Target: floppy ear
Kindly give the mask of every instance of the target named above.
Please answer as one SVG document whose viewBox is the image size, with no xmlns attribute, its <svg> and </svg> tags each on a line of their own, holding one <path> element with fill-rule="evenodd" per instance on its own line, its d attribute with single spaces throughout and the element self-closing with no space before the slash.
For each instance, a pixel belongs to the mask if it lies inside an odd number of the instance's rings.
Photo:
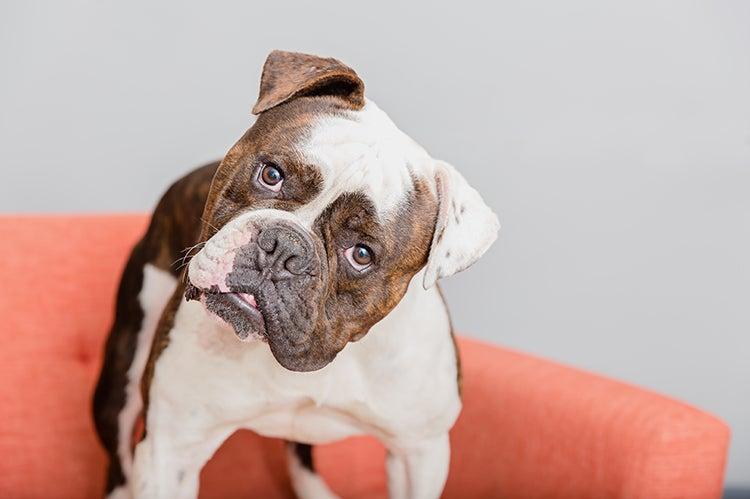
<svg viewBox="0 0 750 499">
<path fill-rule="evenodd" d="M 267 57 L 262 73 L 258 100 L 252 110 L 253 114 L 259 114 L 278 105 L 300 96 L 325 95 L 339 97 L 342 102 L 353 109 L 361 109 L 364 105 L 364 84 L 355 71 L 337 60 L 299 53 L 275 50 Z"/>
<path fill-rule="evenodd" d="M 469 185 L 463 176 L 453 166 L 438 160 L 435 166 L 435 178 L 438 201 L 438 212 L 435 229 L 423 281 L 424 288 L 429 289 L 440 278 L 447 277 L 467 268 L 482 256 L 495 240 L 500 227 L 497 217 L 485 203 L 479 193 Z"/>
</svg>

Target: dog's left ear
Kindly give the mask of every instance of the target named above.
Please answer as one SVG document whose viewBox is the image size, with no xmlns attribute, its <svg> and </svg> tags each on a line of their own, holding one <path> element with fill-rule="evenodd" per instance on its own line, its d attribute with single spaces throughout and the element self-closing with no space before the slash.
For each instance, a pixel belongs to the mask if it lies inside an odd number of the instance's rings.
<svg viewBox="0 0 750 499">
<path fill-rule="evenodd" d="M 424 288 L 429 289 L 440 278 L 447 277 L 467 268 L 480 258 L 496 239 L 500 226 L 496 215 L 485 203 L 480 195 L 453 166 L 438 160 L 435 166 L 435 178 L 438 201 L 438 211 L 435 229 L 423 281 Z"/>
<path fill-rule="evenodd" d="M 361 109 L 364 105 L 364 84 L 353 69 L 335 59 L 299 53 L 275 50 L 267 57 L 262 73 L 258 100 L 252 110 L 253 114 L 258 114 L 297 97 L 316 95 L 325 95 L 339 98 L 343 104 L 353 109 Z"/>
</svg>

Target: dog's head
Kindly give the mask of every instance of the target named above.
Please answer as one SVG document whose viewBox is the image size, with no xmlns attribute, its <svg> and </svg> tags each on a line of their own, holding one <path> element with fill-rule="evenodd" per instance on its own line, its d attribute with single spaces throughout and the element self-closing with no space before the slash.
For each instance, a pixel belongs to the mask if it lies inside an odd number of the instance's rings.
<svg viewBox="0 0 750 499">
<path fill-rule="evenodd" d="M 260 339 L 267 342 L 278 363 L 293 371 L 317 370 L 328 364 L 347 343 L 361 338 L 399 303 L 413 277 L 424 268 L 423 287 L 472 265 L 494 241 L 499 226 L 494 214 L 454 168 L 433 158 L 394 125 L 384 112 L 364 97 L 364 85 L 354 71 L 337 60 L 275 50 L 268 58 L 263 69 L 259 98 L 253 110 L 258 120 L 225 156 L 213 180 L 204 212 L 201 240 L 206 243 L 189 264 L 187 299 L 201 299 L 208 311 L 230 325 L 241 340 Z"/>
</svg>

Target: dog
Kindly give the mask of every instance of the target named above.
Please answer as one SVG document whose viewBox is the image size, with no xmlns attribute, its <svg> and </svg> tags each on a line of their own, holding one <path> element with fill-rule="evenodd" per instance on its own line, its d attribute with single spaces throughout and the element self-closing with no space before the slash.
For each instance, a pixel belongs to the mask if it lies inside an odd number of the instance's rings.
<svg viewBox="0 0 750 499">
<path fill-rule="evenodd" d="M 288 441 L 289 472 L 295 493 L 302 498 L 335 497 L 311 464 L 311 446 L 361 434 L 374 435 L 386 446 L 388 487 L 391 498 L 438 498 L 449 470 L 449 431 L 461 410 L 459 362 L 449 316 L 436 281 L 472 265 L 496 239 L 499 226 L 496 215 L 453 166 L 433 158 L 402 131 L 364 93 L 364 83 L 352 69 L 335 59 L 274 50 L 264 63 L 258 99 L 252 110 L 258 119 L 219 162 L 200 167 L 174 183 L 159 201 L 144 237 L 135 245 L 120 282 L 114 322 L 105 346 L 105 359 L 93 401 L 96 429 L 109 457 L 106 496 L 113 498 L 196 498 L 200 470 L 223 441 L 240 428 Z M 144 435 L 133 451 L 134 426 L 142 414 L 145 426 Z"/>
</svg>

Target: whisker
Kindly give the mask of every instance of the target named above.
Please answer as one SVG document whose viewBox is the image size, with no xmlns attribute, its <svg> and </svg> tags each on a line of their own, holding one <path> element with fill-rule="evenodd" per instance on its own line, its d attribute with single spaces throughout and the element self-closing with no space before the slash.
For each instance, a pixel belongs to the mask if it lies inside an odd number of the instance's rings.
<svg viewBox="0 0 750 499">
<path fill-rule="evenodd" d="M 207 220 L 202 217 L 200 217 L 200 220 L 214 230 L 218 232 L 220 230 L 212 224 Z"/>
<path fill-rule="evenodd" d="M 179 264 L 174 270 L 179 271 L 183 269 L 181 279 L 183 282 L 187 282 L 187 267 L 191 260 L 200 249 L 208 241 L 201 241 L 192 246 L 187 247 L 180 252 L 182 256 L 176 259 L 171 265 L 173 267 L 179 263 Z M 199 217 L 199 220 L 204 223 L 217 232 L 220 230 L 203 217 Z M 199 250 L 194 253 L 197 248 Z"/>
<path fill-rule="evenodd" d="M 195 255 L 191 253 L 196 249 L 200 249 L 204 244 L 205 246 L 206 241 L 202 241 L 181 251 L 184 254 L 170 265 L 173 266 L 179 262 L 181 264 L 175 269 L 178 270 L 187 264 L 187 262 Z"/>
<path fill-rule="evenodd" d="M 187 283 L 188 272 L 188 268 L 186 267 L 185 267 L 182 272 L 180 279 L 182 282 L 183 283 Z"/>
</svg>

